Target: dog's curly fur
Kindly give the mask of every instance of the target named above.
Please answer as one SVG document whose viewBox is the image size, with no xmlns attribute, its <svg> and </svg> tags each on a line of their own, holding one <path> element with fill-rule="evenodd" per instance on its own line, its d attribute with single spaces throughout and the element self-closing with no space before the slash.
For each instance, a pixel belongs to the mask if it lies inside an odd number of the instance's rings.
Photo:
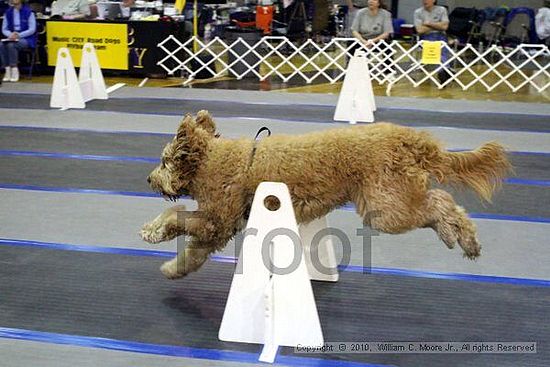
<svg viewBox="0 0 550 367">
<path fill-rule="evenodd" d="M 161 163 L 147 178 L 153 189 L 172 201 L 184 194 L 190 194 L 198 203 L 199 216 L 186 212 L 182 205 L 170 208 L 142 228 L 141 235 L 144 240 L 155 243 L 172 239 L 181 234 L 192 235 L 192 241 L 178 257 L 164 264 L 160 269 L 168 278 L 178 278 L 198 269 L 211 253 L 220 249 L 243 227 L 256 187 L 263 181 L 283 182 L 289 187 L 298 223 L 306 223 L 327 214 L 332 210 L 348 202 L 353 202 L 365 223 L 378 230 L 388 233 L 401 233 L 417 228 L 432 227 L 446 245 L 452 249 L 457 241 L 467 258 L 474 259 L 480 255 L 480 246 L 476 237 L 476 228 L 463 209 L 455 203 L 451 195 L 440 189 L 430 189 L 431 182 L 466 186 L 476 191 L 482 199 L 488 200 L 511 167 L 502 146 L 493 141 L 471 152 L 446 152 L 435 138 L 428 133 L 389 123 L 381 123 L 336 129 L 302 135 L 277 135 L 263 139 L 257 145 L 255 156 L 251 159 L 254 141 L 246 139 L 225 139 L 216 134 L 215 124 L 207 111 L 200 111 L 195 118 L 189 115 L 184 118 L 173 140 L 164 149 Z"/>
</svg>

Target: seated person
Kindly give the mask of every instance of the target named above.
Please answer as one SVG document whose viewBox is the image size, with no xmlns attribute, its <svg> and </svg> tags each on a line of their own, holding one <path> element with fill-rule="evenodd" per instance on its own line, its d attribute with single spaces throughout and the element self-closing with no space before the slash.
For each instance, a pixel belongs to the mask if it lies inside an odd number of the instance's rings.
<svg viewBox="0 0 550 367">
<path fill-rule="evenodd" d="M 5 69 L 5 74 L 2 80 L 5 81 L 16 82 L 19 80 L 18 57 L 19 50 L 23 49 L 36 47 L 36 22 L 34 14 L 29 7 L 20 0 L 12 0 L 10 8 L 6 12 L 2 24 L 2 28 L 3 40 L 0 44 L 0 57 L 2 65 Z"/>
<path fill-rule="evenodd" d="M 367 47 L 372 47 L 377 41 L 388 39 L 393 32 L 392 17 L 390 12 L 386 10 L 382 0 L 368 0 L 367 7 L 358 11 L 351 27 L 352 35 Z"/>
<path fill-rule="evenodd" d="M 447 42 L 447 38 L 446 31 L 449 25 L 449 21 L 446 8 L 436 5 L 436 0 L 423 0 L 423 7 L 416 9 L 414 13 L 414 22 L 415 28 L 420 37 L 421 40 L 434 41 L 440 41 Z M 443 83 L 451 76 L 443 68 L 438 75 L 440 82 Z M 442 51 L 441 60 L 444 68 L 448 65 L 444 65 L 448 59 L 448 53 L 444 48 Z"/>
<path fill-rule="evenodd" d="M 393 32 L 392 16 L 390 12 L 386 10 L 386 7 L 382 0 L 368 0 L 366 7 L 356 11 L 355 17 L 351 27 L 351 31 L 354 38 L 358 39 L 361 44 L 368 48 L 372 47 L 378 42 L 384 40 L 388 40 Z M 384 57 L 384 55 L 378 55 L 383 57 L 381 62 L 375 63 L 374 70 L 379 70 L 384 74 L 389 75 L 393 73 L 391 66 L 392 61 L 390 57 Z M 391 50 L 386 44 L 382 43 L 378 49 L 387 55 L 391 55 Z M 356 50 L 359 46 L 355 45 L 350 49 L 350 53 L 354 55 Z"/>
<path fill-rule="evenodd" d="M 135 0 L 122 0 L 121 9 L 122 17 L 127 18 L 129 18 L 131 14 L 130 13 L 131 8 L 135 6 Z"/>
<path fill-rule="evenodd" d="M 541 7 L 538 11 L 535 20 L 536 31 L 538 36 L 541 40 L 544 43 L 548 46 L 550 46 L 550 0 L 545 0 L 544 7 Z"/>
<path fill-rule="evenodd" d="M 88 16 L 89 19 L 94 19 L 98 18 L 98 11 L 99 13 L 98 6 L 95 0 L 90 0 L 88 1 L 89 5 L 89 9 L 90 13 Z"/>
<path fill-rule="evenodd" d="M 52 3 L 52 8 L 51 12 L 52 18 L 58 17 L 62 17 L 64 19 L 81 19 L 85 18 L 90 15 L 90 11 L 89 0 L 58 0 Z"/>
<path fill-rule="evenodd" d="M 449 21 L 446 8 L 436 5 L 436 0 L 423 0 L 423 7 L 416 9 L 414 13 L 414 24 L 417 32 L 422 40 L 441 41 L 447 41 L 446 32 L 449 25 Z"/>
</svg>

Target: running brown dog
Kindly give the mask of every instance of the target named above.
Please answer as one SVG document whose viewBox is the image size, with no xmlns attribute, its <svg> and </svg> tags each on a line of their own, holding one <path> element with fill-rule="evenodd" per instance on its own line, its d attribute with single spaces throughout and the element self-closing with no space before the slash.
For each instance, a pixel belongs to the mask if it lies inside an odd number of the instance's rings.
<svg viewBox="0 0 550 367">
<path fill-rule="evenodd" d="M 161 270 L 167 278 L 178 278 L 197 270 L 207 259 L 210 254 L 223 248 L 232 237 L 246 225 L 246 219 L 256 187 L 263 181 L 283 182 L 288 186 L 298 223 L 305 223 L 323 216 L 348 202 L 354 203 L 358 213 L 368 225 L 383 232 L 394 234 L 424 227 L 433 228 L 444 243 L 451 249 L 458 242 L 467 258 L 474 259 L 479 256 L 481 247 L 476 236 L 476 228 L 465 212 L 446 191 L 431 188 L 431 182 L 466 186 L 472 189 L 483 199 L 488 201 L 511 167 L 503 147 L 499 143 L 490 142 L 471 152 L 447 152 L 431 134 L 389 123 L 382 123 L 342 128 L 302 135 L 279 135 L 265 138 L 258 143 L 253 156 L 254 141 L 245 139 L 225 139 L 216 134 L 215 124 L 207 111 L 200 111 L 195 118 L 189 114 L 184 118 L 173 140 L 163 150 L 161 163 L 147 178 L 153 190 L 172 200 L 188 194 L 198 202 L 199 216 L 186 212 L 183 206 L 171 207 L 141 229 L 141 237 L 152 244 L 169 240 L 183 234 L 190 235 L 192 239 L 189 245 L 175 258 L 163 264 Z"/>
</svg>

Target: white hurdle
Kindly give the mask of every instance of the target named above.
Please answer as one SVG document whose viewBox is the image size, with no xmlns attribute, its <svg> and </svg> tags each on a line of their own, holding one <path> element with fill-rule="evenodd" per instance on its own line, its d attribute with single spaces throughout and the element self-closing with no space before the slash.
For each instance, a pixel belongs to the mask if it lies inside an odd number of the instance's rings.
<svg viewBox="0 0 550 367">
<path fill-rule="evenodd" d="M 58 50 L 57 59 L 50 101 L 50 107 L 64 110 L 72 108 L 85 108 L 85 103 L 94 99 L 108 99 L 108 95 L 96 52 L 92 43 L 86 43 L 83 47 L 79 77 L 77 78 L 74 65 L 68 49 L 63 47 Z"/>
<path fill-rule="evenodd" d="M 307 224 L 299 226 L 299 232 L 303 248 L 304 258 L 311 280 L 333 282 L 337 282 L 339 278 L 338 265 L 332 239 L 325 231 L 328 227 L 326 216 L 315 220 Z M 319 244 L 312 248 L 311 244 Z M 315 238 L 317 236 L 321 237 L 319 239 Z"/>
<path fill-rule="evenodd" d="M 331 241 L 321 242 L 318 250 L 322 265 L 334 268 L 336 274 L 322 275 L 308 272 L 310 257 L 302 256 L 307 246 L 302 246 L 301 235 L 307 241 L 311 241 L 317 230 L 326 228 L 326 220 L 317 220 L 299 231 L 287 186 L 283 183 L 263 182 L 257 187 L 244 239 L 219 332 L 219 339 L 225 341 L 261 344 L 265 345 L 259 359 L 263 362 L 273 363 L 279 346 L 295 347 L 299 344 L 310 346 L 322 346 L 324 340 L 310 279 L 317 279 L 334 281 L 338 279 L 334 249 Z M 264 204 L 264 200 L 269 196 L 274 196 L 279 199 L 280 208 L 271 212 Z M 266 265 L 264 260 L 271 259 Z"/>
<path fill-rule="evenodd" d="M 334 116 L 334 121 L 347 121 L 351 124 L 355 124 L 358 122 L 374 122 L 374 114 L 376 107 L 370 72 L 365 52 L 361 50 L 357 50 L 350 60 L 339 97 Z"/>
</svg>

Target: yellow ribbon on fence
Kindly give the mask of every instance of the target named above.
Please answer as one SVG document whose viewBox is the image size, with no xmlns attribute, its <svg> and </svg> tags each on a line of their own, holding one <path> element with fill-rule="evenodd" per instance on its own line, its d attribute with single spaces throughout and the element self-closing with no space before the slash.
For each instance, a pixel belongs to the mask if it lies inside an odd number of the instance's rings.
<svg viewBox="0 0 550 367">
<path fill-rule="evenodd" d="M 441 64 L 442 46 L 442 41 L 423 41 L 422 46 L 422 58 L 421 63 L 424 64 L 434 65 L 435 64 Z"/>
</svg>

